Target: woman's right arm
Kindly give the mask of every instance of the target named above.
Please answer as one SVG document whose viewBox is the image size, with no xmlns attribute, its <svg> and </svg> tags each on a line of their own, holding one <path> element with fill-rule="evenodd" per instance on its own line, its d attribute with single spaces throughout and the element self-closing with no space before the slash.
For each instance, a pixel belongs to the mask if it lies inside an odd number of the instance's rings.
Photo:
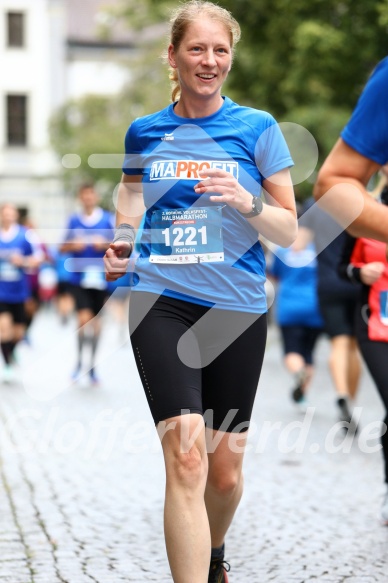
<svg viewBox="0 0 388 583">
<path fill-rule="evenodd" d="M 143 196 L 142 179 L 142 175 L 130 176 L 123 173 L 118 189 L 116 208 L 116 226 L 125 223 L 132 225 L 137 230 L 141 223 L 142 217 L 145 211 Z"/>
<path fill-rule="evenodd" d="M 143 197 L 142 180 L 142 175 L 131 176 L 123 174 L 118 189 L 116 203 L 116 228 L 122 225 L 130 225 L 136 233 L 140 226 L 145 209 Z M 125 240 L 118 240 L 110 244 L 110 245 L 104 257 L 104 261 L 107 281 L 115 281 L 125 275 L 133 248 L 133 243 L 131 244 Z"/>
</svg>

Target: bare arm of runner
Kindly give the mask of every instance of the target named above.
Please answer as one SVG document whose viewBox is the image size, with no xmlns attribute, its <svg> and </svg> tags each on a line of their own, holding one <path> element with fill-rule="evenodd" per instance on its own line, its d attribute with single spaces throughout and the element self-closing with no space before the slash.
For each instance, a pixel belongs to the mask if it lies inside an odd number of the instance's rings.
<svg viewBox="0 0 388 583">
<path fill-rule="evenodd" d="M 131 225 L 136 232 L 140 225 L 145 210 L 143 198 L 142 179 L 141 175 L 135 176 L 130 176 L 123 174 L 118 190 L 116 209 L 116 227 L 122 224 Z M 129 261 L 133 248 L 133 243 L 123 240 L 119 240 L 110 244 L 104 256 L 104 262 L 107 281 L 115 281 L 125 275 Z"/>
<path fill-rule="evenodd" d="M 340 138 L 337 142 L 320 170 L 314 190 L 314 198 L 320 202 L 321 208 L 331 214 L 335 220 L 346 227 L 350 234 L 356 237 L 364 236 L 388 242 L 388 207 L 380 204 L 369 195 L 366 189 L 369 179 L 380 169 L 380 165 L 360 154 L 350 147 Z M 349 224 L 349 212 L 354 214 L 355 210 L 358 217 Z"/>
<path fill-rule="evenodd" d="M 288 247 L 295 240 L 297 233 L 297 223 L 294 193 L 289 169 L 283 169 L 262 182 L 265 193 L 266 204 L 263 205 L 263 209 L 258 216 L 248 219 L 261 235 L 270 241 L 284 247 Z M 223 202 L 243 213 L 249 213 L 252 208 L 252 195 L 228 172 L 218 169 L 207 169 L 200 174 L 204 177 L 194 188 L 197 193 L 213 192 L 218 193 L 209 198 L 214 202 Z"/>
</svg>

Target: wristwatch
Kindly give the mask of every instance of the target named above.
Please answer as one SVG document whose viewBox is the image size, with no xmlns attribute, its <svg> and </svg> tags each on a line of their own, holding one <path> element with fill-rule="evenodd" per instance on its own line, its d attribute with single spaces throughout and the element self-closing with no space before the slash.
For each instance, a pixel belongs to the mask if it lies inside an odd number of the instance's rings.
<svg viewBox="0 0 388 583">
<path fill-rule="evenodd" d="M 257 216 L 262 212 L 263 208 L 263 203 L 261 198 L 256 196 L 252 196 L 252 210 L 248 213 L 244 213 L 240 212 L 241 215 L 246 218 L 251 218 Z"/>
</svg>

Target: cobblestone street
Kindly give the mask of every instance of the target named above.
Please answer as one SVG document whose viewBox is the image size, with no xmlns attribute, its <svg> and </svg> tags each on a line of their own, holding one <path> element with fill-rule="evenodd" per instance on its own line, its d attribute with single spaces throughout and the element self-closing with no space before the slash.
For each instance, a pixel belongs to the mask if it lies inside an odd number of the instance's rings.
<svg viewBox="0 0 388 583">
<path fill-rule="evenodd" d="M 76 320 L 62 325 L 53 310 L 40 311 L 30 333 L 31 345 L 23 344 L 18 350 L 20 382 L 15 385 L 0 385 L 0 510 L 0 583 L 68 583 L 171 582 L 163 540 L 164 473 L 160 448 L 134 364 L 126 329 L 105 316 L 97 369 L 102 382 L 98 388 L 69 382 L 76 357 Z M 368 374 L 364 369 L 360 391 L 356 404 L 361 421 L 358 436 L 345 438 L 343 430 L 336 427 L 335 397 L 327 369 L 328 344 L 325 338 L 318 343 L 317 370 L 309 397 L 309 408 L 305 416 L 295 409 L 289 398 L 290 380 L 282 365 L 277 330 L 272 327 L 245 460 L 245 492 L 226 542 L 226 559 L 231 563 L 230 583 L 386 583 L 388 570 L 388 529 L 379 523 L 379 512 L 384 490 L 381 452 L 376 437 L 384 410 Z"/>
</svg>

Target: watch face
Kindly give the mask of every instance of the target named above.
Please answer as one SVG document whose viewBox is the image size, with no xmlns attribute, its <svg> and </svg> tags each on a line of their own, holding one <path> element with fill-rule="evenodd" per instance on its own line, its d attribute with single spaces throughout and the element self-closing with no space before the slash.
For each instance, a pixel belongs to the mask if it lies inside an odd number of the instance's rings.
<svg viewBox="0 0 388 583">
<path fill-rule="evenodd" d="M 251 212 L 247 213 L 241 213 L 244 217 L 249 218 L 251 218 L 258 215 L 262 212 L 263 206 L 263 205 L 262 201 L 260 197 L 252 197 L 252 208 Z"/>
<path fill-rule="evenodd" d="M 257 215 L 261 213 L 263 206 L 262 200 L 258 197 L 254 197 L 252 203 L 252 209 Z"/>
</svg>

